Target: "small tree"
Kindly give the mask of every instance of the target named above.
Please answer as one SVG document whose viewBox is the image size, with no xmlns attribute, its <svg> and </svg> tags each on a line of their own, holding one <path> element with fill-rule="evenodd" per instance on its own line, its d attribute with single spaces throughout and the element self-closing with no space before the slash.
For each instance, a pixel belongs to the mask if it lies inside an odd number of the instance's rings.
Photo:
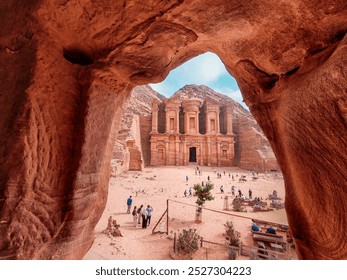
<svg viewBox="0 0 347 280">
<path fill-rule="evenodd" d="M 196 202 L 198 206 L 202 207 L 206 201 L 210 201 L 214 199 L 214 198 L 210 192 L 214 187 L 212 183 L 208 182 L 203 187 L 199 184 L 195 184 L 193 188 L 198 198 Z"/>
<path fill-rule="evenodd" d="M 232 221 L 228 221 L 224 224 L 226 232 L 226 237 L 229 246 L 238 247 L 240 247 L 242 243 L 241 244 L 240 237 L 240 232 L 236 231 L 235 229 Z M 236 259 L 237 255 L 237 251 L 236 250 L 232 248 L 228 248 L 228 251 L 229 259 Z"/>
<path fill-rule="evenodd" d="M 181 233 L 179 233 L 179 234 L 176 247 L 178 252 L 181 253 L 188 254 L 192 254 L 199 249 L 199 240 L 202 238 L 196 233 L 196 229 L 188 229 L 190 230 L 183 229 Z"/>
<path fill-rule="evenodd" d="M 206 201 L 210 201 L 214 199 L 210 191 L 213 189 L 213 184 L 209 182 L 207 182 L 204 187 L 199 184 L 195 184 L 193 188 L 195 191 L 195 193 L 197 196 L 198 197 L 196 203 L 198 206 L 196 212 L 196 222 L 201 222 L 202 218 L 202 207 L 205 203 Z"/>
</svg>

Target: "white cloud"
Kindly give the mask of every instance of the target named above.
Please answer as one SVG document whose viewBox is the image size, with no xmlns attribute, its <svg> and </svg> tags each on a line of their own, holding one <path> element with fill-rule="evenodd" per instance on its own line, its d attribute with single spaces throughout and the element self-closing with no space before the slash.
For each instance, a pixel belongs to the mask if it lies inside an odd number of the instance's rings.
<svg viewBox="0 0 347 280">
<path fill-rule="evenodd" d="M 207 53 L 197 57 L 187 62 L 180 67 L 175 74 L 179 75 L 179 79 L 188 83 L 199 84 L 207 84 L 217 80 L 226 72 L 225 68 L 218 56 L 212 53 Z"/>
<path fill-rule="evenodd" d="M 151 87 L 153 89 L 159 93 L 167 97 L 170 97 L 172 95 L 172 91 L 174 90 L 170 84 L 164 83 L 159 83 L 155 84 L 149 84 Z"/>
</svg>

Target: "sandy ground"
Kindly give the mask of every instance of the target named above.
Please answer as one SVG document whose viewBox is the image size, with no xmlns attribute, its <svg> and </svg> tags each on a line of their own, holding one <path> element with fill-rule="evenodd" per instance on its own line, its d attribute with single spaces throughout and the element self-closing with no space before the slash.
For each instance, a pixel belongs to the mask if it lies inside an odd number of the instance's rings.
<svg viewBox="0 0 347 280">
<path fill-rule="evenodd" d="M 200 236 L 205 240 L 225 244 L 224 230 L 224 223 L 229 220 L 233 221 L 235 227 L 241 234 L 243 244 L 253 246 L 250 229 L 251 223 L 249 217 L 287 225 L 287 217 L 284 209 L 267 212 L 252 212 L 252 207 L 247 207 L 247 213 L 242 213 L 231 211 L 223 211 L 224 199 L 226 195 L 231 197 L 231 186 L 235 185 L 235 194 L 240 189 L 244 195 L 248 197 L 248 190 L 252 189 L 253 197 L 261 197 L 265 199 L 274 190 L 278 191 L 278 196 L 284 198 L 284 182 L 281 174 L 276 172 L 258 175 L 259 180 L 251 181 L 251 172 L 236 167 L 222 168 L 200 167 L 203 175 L 195 175 L 195 165 L 187 167 L 174 167 L 146 168 L 141 172 L 126 172 L 119 177 L 110 179 L 108 199 L 105 210 L 95 230 L 95 241 L 84 259 L 91 260 L 102 260 L 107 259 L 126 260 L 171 259 L 174 232 L 178 233 L 181 229 L 195 228 Z M 218 213 L 203 209 L 202 223 L 195 223 L 195 206 L 196 196 L 185 197 L 183 191 L 197 183 L 206 182 L 209 175 L 214 187 L 212 191 L 215 200 L 206 202 L 205 207 L 224 212 Z M 151 225 L 145 230 L 140 227 L 134 227 L 132 215 L 126 213 L 127 208 L 126 203 L 127 199 L 131 194 L 133 198 L 133 206 L 137 206 L 150 204 L 153 208 Z M 205 244 L 204 247 L 194 254 L 194 259 L 227 259 L 226 249 L 221 246 Z M 111 237 L 101 232 L 107 227 L 109 215 L 116 219 L 120 227 L 123 237 Z M 169 236 L 161 232 L 166 232 L 166 221 L 164 218 L 155 229 L 160 233 L 152 234 L 152 230 L 166 209 L 167 205 L 167 199 L 169 199 Z M 239 182 L 240 175 L 245 175 L 248 182 Z M 289 253 L 292 259 L 296 259 L 295 252 L 291 249 Z M 219 191 L 222 184 L 224 188 L 224 195 Z M 222 173 L 222 178 L 217 178 L 216 172 Z M 229 214 L 241 215 L 247 218 L 236 217 Z M 236 181 L 231 181 L 233 175 Z M 186 175 L 189 179 L 186 183 Z M 232 201 L 230 197 L 229 201 L 230 205 Z"/>
</svg>

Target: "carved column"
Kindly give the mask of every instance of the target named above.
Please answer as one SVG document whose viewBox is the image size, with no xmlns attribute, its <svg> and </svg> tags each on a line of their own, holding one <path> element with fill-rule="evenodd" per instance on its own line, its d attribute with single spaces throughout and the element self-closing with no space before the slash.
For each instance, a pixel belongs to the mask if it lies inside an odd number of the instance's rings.
<svg viewBox="0 0 347 280">
<path fill-rule="evenodd" d="M 188 118 L 188 114 L 185 110 L 184 112 L 184 132 L 186 135 L 189 131 L 189 125 Z"/>
<path fill-rule="evenodd" d="M 175 165 L 178 166 L 179 164 L 179 138 L 177 135 L 175 142 Z"/>
<path fill-rule="evenodd" d="M 196 127 L 195 125 L 196 129 L 196 134 L 199 134 L 199 110 L 197 110 L 196 113 L 196 118 L 195 116 L 196 122 Z"/>
<path fill-rule="evenodd" d="M 230 103 L 228 103 L 226 109 L 225 114 L 225 118 L 227 126 L 227 132 L 226 130 L 227 135 L 231 135 L 233 134 L 232 125 L 232 116 L 233 118 L 232 113 L 233 113 L 232 106 Z"/>
<path fill-rule="evenodd" d="M 168 165 L 169 151 L 169 140 L 165 140 L 165 165 Z"/>
<path fill-rule="evenodd" d="M 150 140 L 151 144 L 151 152 L 150 165 L 152 166 L 156 166 L 157 164 L 157 147 L 156 149 L 157 141 L 155 140 Z"/>
<path fill-rule="evenodd" d="M 211 152 L 211 141 L 209 137 L 207 140 L 207 165 L 210 166 L 211 166 L 210 156 Z"/>
<path fill-rule="evenodd" d="M 217 166 L 221 166 L 220 161 L 221 152 L 220 150 L 221 144 L 220 140 L 217 139 L 216 143 L 217 142 L 216 156 L 217 158 Z"/>
<path fill-rule="evenodd" d="M 176 124 L 175 128 L 175 132 L 178 133 L 179 133 L 179 113 L 180 111 L 179 106 L 176 110 L 176 119 L 175 126 Z"/>
<path fill-rule="evenodd" d="M 159 103 L 156 99 L 154 102 L 153 100 L 152 107 L 152 132 L 157 133 L 158 131 L 158 109 L 159 111 L 158 105 Z"/>
<path fill-rule="evenodd" d="M 215 113 L 216 115 L 216 134 L 219 134 L 220 132 L 220 122 L 219 113 L 219 109 L 218 107 Z"/>
</svg>

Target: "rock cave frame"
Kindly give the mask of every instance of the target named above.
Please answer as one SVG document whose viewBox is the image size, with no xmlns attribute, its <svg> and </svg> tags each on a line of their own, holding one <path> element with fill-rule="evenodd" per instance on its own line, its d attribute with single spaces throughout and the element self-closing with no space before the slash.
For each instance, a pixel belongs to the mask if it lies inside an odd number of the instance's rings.
<svg viewBox="0 0 347 280">
<path fill-rule="evenodd" d="M 285 178 L 286 198 L 286 212 L 299 257 L 303 259 L 346 259 L 347 199 L 347 89 L 346 69 L 347 53 L 347 4 L 345 0 L 294 0 L 290 1 L 264 0 L 239 1 L 233 0 L 182 0 L 31 0 L 9 0 L 0 2 L 0 21 L 2 28 L 0 38 L 0 102 L 2 117 L 0 121 L 0 259 L 81 259 L 94 241 L 93 230 L 102 213 L 106 203 L 111 149 L 118 130 L 123 104 L 134 86 L 162 81 L 171 70 L 191 58 L 207 51 L 216 53 L 237 81 L 245 101 L 270 142 Z"/>
</svg>

